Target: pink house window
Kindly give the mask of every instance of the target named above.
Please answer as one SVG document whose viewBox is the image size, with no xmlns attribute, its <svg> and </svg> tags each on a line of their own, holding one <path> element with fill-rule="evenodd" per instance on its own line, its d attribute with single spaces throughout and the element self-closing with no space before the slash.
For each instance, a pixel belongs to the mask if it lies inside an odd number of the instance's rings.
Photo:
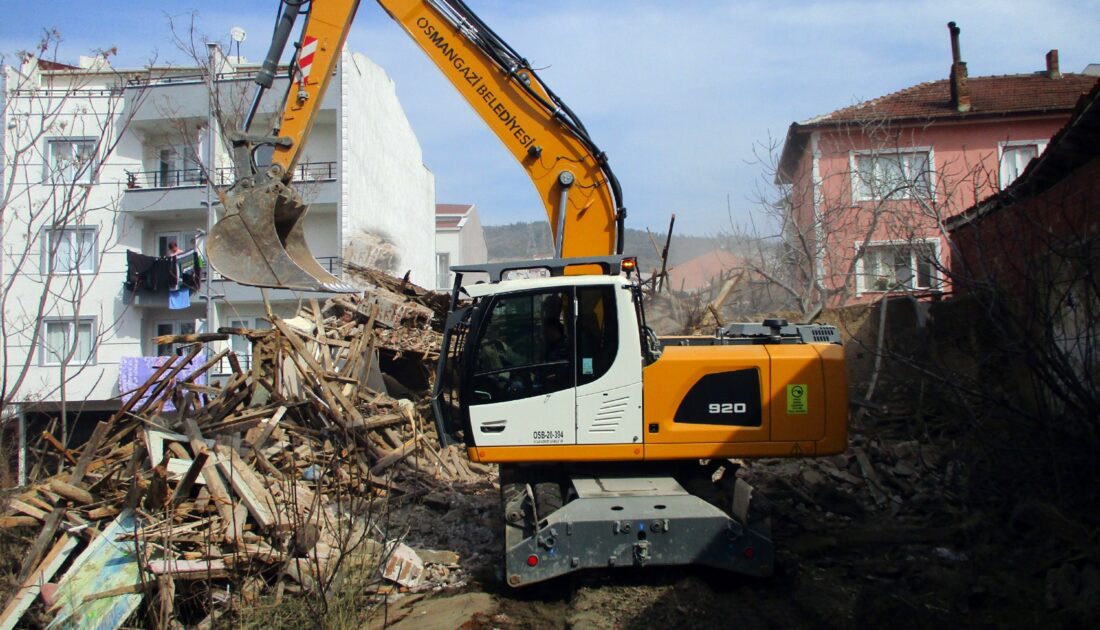
<svg viewBox="0 0 1100 630">
<path fill-rule="evenodd" d="M 1037 141 L 1027 141 L 1025 142 L 1006 142 L 1000 144 L 1000 170 L 999 174 L 1000 188 L 1004 189 L 1022 174 L 1031 160 L 1037 157 L 1045 147 L 1045 143 Z"/>
<path fill-rule="evenodd" d="M 918 150 L 891 152 L 854 152 L 852 156 L 853 178 L 852 188 L 854 201 L 869 201 L 891 199 L 927 198 L 931 196 L 932 186 L 932 163 L 930 150 Z"/>
<path fill-rule="evenodd" d="M 898 242 L 876 243 L 867 246 L 857 266 L 857 289 L 859 293 L 879 291 L 930 290 L 938 287 L 937 267 L 939 263 L 936 242 L 917 241 L 919 242 Z"/>
</svg>

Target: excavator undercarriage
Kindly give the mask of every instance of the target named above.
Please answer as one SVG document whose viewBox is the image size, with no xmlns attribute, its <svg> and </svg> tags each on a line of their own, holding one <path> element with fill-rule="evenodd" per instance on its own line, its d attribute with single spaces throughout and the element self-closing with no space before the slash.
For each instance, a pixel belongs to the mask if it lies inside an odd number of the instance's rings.
<svg viewBox="0 0 1100 630">
<path fill-rule="evenodd" d="M 737 466 L 726 459 L 703 462 L 662 463 L 646 465 L 530 466 L 507 464 L 500 467 L 501 505 L 504 518 L 504 577 L 510 587 L 524 586 L 583 569 L 699 564 L 758 577 L 771 576 L 773 568 L 773 550 L 768 504 L 746 481 L 736 478 Z"/>
</svg>

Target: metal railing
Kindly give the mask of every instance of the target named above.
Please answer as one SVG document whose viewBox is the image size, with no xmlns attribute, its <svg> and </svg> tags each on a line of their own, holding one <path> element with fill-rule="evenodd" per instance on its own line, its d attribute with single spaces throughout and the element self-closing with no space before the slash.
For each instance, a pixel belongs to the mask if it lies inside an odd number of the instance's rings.
<svg viewBox="0 0 1100 630">
<path fill-rule="evenodd" d="M 334 256 L 328 256 L 326 257 L 320 257 L 316 259 L 321 266 L 323 268 L 330 273 L 339 277 L 343 270 L 343 264 L 342 257 Z M 224 276 L 211 267 L 211 279 L 214 281 L 228 281 Z"/>
<path fill-rule="evenodd" d="M 207 185 L 207 170 L 200 168 L 189 169 L 163 169 L 151 171 L 127 172 L 127 190 L 199 187 Z M 337 161 L 307 162 L 296 165 L 293 180 L 300 183 L 335 181 L 338 172 Z M 214 170 L 213 181 L 214 186 L 231 186 L 235 181 L 235 169 L 231 167 L 221 167 Z"/>
<path fill-rule="evenodd" d="M 212 372 L 216 375 L 227 375 L 233 373 L 233 369 L 228 357 L 223 357 L 214 367 Z M 247 371 L 251 369 L 252 357 L 250 353 L 235 353 L 236 358 L 242 371 Z"/>
<path fill-rule="evenodd" d="M 208 78 L 205 74 L 197 72 L 182 74 L 167 74 L 156 76 L 134 76 L 127 79 L 126 84 L 132 87 L 137 87 L 205 82 Z M 215 81 L 237 80 L 250 79 L 255 77 L 257 70 L 251 69 L 218 73 L 212 76 Z M 286 72 L 282 67 L 279 72 Z"/>
</svg>

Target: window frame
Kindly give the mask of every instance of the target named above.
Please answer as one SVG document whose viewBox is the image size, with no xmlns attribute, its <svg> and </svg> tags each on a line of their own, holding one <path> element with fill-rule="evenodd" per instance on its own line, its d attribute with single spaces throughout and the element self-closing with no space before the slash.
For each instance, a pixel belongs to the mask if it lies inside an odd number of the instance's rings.
<svg viewBox="0 0 1100 630">
<path fill-rule="evenodd" d="M 476 324 L 477 334 L 470 336 L 466 343 L 465 352 L 469 352 L 469 360 L 463 376 L 463 395 L 469 406 L 501 403 L 533 397 L 537 395 L 549 395 L 576 389 L 577 383 L 577 349 L 575 340 L 576 320 L 575 303 L 576 295 L 574 285 L 557 285 L 556 286 L 540 287 L 494 295 L 483 303 L 483 309 L 477 318 Z M 553 293 L 568 294 L 569 316 L 564 324 L 566 338 L 570 340 L 571 351 L 568 360 L 544 361 L 487 369 L 479 369 L 482 344 L 492 322 L 492 314 L 497 305 L 503 300 L 529 297 Z M 501 400 L 481 401 L 473 401 L 478 377 L 491 376 L 508 372 L 544 370 L 555 366 L 567 366 L 569 370 L 563 370 L 562 374 L 568 374 L 569 384 L 555 389 Z M 532 311 L 533 321 L 540 315 Z"/>
<path fill-rule="evenodd" d="M 199 239 L 197 230 L 167 230 L 156 232 L 154 236 L 154 247 L 157 252 L 157 257 L 167 256 L 167 242 L 174 240 L 183 252 L 190 251 L 196 247 Z M 160 238 L 169 239 L 167 240 L 164 253 L 160 251 Z M 190 238 L 191 243 L 191 247 L 185 246 Z"/>
<path fill-rule="evenodd" d="M 1005 182 L 1004 161 L 1006 150 L 1022 147 L 1031 146 L 1035 146 L 1037 150 L 1034 160 L 1043 154 L 1049 142 L 1049 139 L 1022 140 L 1002 141 L 998 142 L 998 152 L 997 156 L 998 160 L 998 182 L 999 190 L 1005 190 L 1016 178 L 1009 182 Z M 1027 165 L 1024 165 L 1024 170 L 1026 170 Z M 1023 170 L 1019 172 L 1022 174 Z"/>
<path fill-rule="evenodd" d="M 97 138 L 90 136 L 55 136 L 46 138 L 46 147 L 43 182 L 49 185 L 67 185 L 78 184 L 89 185 L 95 183 L 95 172 L 98 164 L 97 147 Z M 91 158 L 83 168 L 78 172 L 79 176 L 71 181 L 61 173 L 60 169 L 55 170 L 55 146 L 60 144 L 74 145 L 79 144 L 89 144 L 91 149 Z"/>
<path fill-rule="evenodd" d="M 77 335 L 79 335 L 79 326 L 85 324 L 89 325 L 92 340 L 89 355 L 85 360 L 80 362 L 75 354 L 68 365 L 81 367 L 98 365 L 98 344 L 97 340 L 98 320 L 97 316 L 84 316 L 74 317 L 55 316 L 43 318 L 41 322 L 38 363 L 40 367 L 54 367 L 63 365 L 63 360 L 53 361 L 47 360 L 52 353 L 47 346 L 48 333 L 50 324 L 67 324 L 70 328 L 70 334 L 75 323 Z M 77 337 L 75 335 L 71 339 L 74 344 Z"/>
<path fill-rule="evenodd" d="M 917 146 L 890 150 L 868 149 L 856 149 L 849 151 L 849 166 L 851 195 L 853 203 L 880 201 L 873 194 L 863 195 L 863 182 L 859 170 L 859 159 L 864 158 L 887 158 L 891 156 L 897 156 L 925 154 L 927 159 L 928 181 L 928 189 L 927 196 L 920 197 L 913 194 L 913 186 L 907 187 L 903 193 L 899 192 L 880 200 L 907 200 L 925 198 L 933 201 L 936 196 L 936 171 L 934 146 Z"/>
<path fill-rule="evenodd" d="M 40 275 L 56 275 L 60 276 L 77 275 L 94 275 L 98 272 L 99 260 L 99 226 L 67 226 L 65 227 L 42 227 L 41 235 Z M 92 233 L 92 243 L 89 269 L 84 269 L 79 266 L 75 269 L 63 270 L 56 269 L 56 256 L 60 250 L 51 252 L 51 246 L 50 239 L 56 234 L 65 234 L 72 232 Z"/>
<path fill-rule="evenodd" d="M 154 333 L 153 337 L 160 336 L 159 327 L 163 325 L 172 325 L 172 332 L 168 333 L 173 335 L 188 334 L 182 332 L 182 324 L 190 324 L 192 328 L 192 333 L 197 333 L 200 327 L 197 319 L 159 319 L 153 322 L 153 329 Z M 154 344 L 153 349 L 153 356 L 176 356 L 177 350 L 185 344 Z M 160 354 L 160 349 L 166 346 L 170 347 L 169 353 L 164 355 Z"/>
<path fill-rule="evenodd" d="M 887 291 L 904 292 L 937 292 L 942 290 L 943 280 L 938 268 L 942 263 L 942 240 L 936 237 L 926 237 L 909 240 L 882 240 L 870 241 L 866 244 L 866 248 L 886 247 L 907 248 L 911 249 L 910 258 L 910 271 L 914 280 L 919 277 L 919 273 L 916 261 L 912 252 L 922 245 L 931 246 L 934 251 L 935 263 L 931 270 L 929 287 L 900 287 L 888 289 L 879 289 L 866 287 L 866 266 L 867 254 L 860 255 L 860 251 L 865 247 L 861 241 L 856 241 L 854 245 L 855 255 L 859 257 L 854 271 L 856 278 L 856 296 L 860 296 L 866 293 L 883 293 Z"/>
<path fill-rule="evenodd" d="M 451 289 L 450 252 L 448 251 L 442 252 L 436 251 L 436 279 L 437 289 L 443 290 L 447 290 Z M 441 267 L 440 262 L 440 258 L 445 258 L 446 262 Z M 441 285 L 440 280 L 446 280 Z"/>
<path fill-rule="evenodd" d="M 174 188 L 202 186 L 205 182 L 205 170 L 202 158 L 202 147 L 186 143 L 173 143 L 169 142 L 154 145 L 154 161 L 160 185 L 158 188 Z M 175 179 L 175 183 L 169 183 L 170 173 L 181 173 Z"/>
</svg>

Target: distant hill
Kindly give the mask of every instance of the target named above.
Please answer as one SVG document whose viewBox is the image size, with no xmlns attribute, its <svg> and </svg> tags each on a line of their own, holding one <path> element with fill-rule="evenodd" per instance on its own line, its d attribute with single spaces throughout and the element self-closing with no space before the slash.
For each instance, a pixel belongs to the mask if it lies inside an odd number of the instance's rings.
<svg viewBox="0 0 1100 630">
<path fill-rule="evenodd" d="M 554 252 L 549 225 L 541 222 L 483 226 L 490 261 L 522 260 L 551 257 Z M 674 232 L 669 253 L 669 265 L 676 265 L 726 244 L 726 239 L 718 237 L 682 236 Z M 659 258 L 645 230 L 627 228 L 625 238 L 625 254 L 637 256 L 643 273 L 660 266 Z M 666 235 L 662 233 L 652 233 L 658 247 L 663 247 Z"/>
</svg>

